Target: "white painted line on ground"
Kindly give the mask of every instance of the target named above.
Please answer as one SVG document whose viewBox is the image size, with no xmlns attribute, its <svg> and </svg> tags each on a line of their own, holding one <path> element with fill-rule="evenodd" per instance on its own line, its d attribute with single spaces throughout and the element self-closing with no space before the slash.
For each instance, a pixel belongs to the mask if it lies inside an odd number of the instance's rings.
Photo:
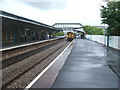
<svg viewBox="0 0 120 90">
<path fill-rule="evenodd" d="M 13 49 L 23 47 L 32 45 L 45 42 L 48 41 L 50 41 L 58 39 L 59 38 L 55 38 L 55 39 L 44 40 L 42 41 L 31 43 L 20 45 L 7 48 L 1 49 L 0 50 L 1 51 L 3 51 Z"/>
<path fill-rule="evenodd" d="M 57 60 L 67 49 L 74 41 L 74 39 L 61 53 L 48 65 L 36 78 L 23 90 L 26 90 L 32 87 L 35 82 L 48 70 Z"/>
<path fill-rule="evenodd" d="M 22 47 L 27 46 L 29 46 L 35 44 L 41 43 L 49 40 L 43 40 L 45 41 L 41 41 L 32 43 L 20 45 L 7 48 L 3 49 L 0 49 L 0 51 L 3 51 L 13 49 Z"/>
</svg>

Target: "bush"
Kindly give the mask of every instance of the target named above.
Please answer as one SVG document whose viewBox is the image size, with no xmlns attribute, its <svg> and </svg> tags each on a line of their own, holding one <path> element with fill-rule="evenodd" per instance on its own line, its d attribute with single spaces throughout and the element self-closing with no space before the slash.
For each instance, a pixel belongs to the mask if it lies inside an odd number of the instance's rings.
<svg viewBox="0 0 120 90">
<path fill-rule="evenodd" d="M 54 36 L 64 36 L 64 34 L 61 30 L 60 32 L 57 32 L 52 35 Z"/>
</svg>

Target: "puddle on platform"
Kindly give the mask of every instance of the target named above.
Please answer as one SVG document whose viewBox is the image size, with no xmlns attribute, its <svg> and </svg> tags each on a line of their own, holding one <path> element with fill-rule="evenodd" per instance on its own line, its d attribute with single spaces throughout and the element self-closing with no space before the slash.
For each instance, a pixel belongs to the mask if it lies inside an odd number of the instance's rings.
<svg viewBox="0 0 120 90">
<path fill-rule="evenodd" d="M 105 64 L 107 63 L 103 62 L 99 64 L 94 64 L 90 62 L 83 62 L 81 65 L 81 66 L 86 67 L 92 67 L 90 68 L 95 67 L 102 67 L 107 65 Z"/>
</svg>

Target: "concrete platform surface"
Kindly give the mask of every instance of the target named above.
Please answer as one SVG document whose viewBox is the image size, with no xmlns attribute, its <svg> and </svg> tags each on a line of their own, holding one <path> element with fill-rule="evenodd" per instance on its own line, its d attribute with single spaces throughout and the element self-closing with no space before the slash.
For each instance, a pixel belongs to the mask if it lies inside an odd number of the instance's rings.
<svg viewBox="0 0 120 90">
<path fill-rule="evenodd" d="M 72 50 L 65 63 L 63 67 L 59 73 L 56 79 L 51 87 L 52 88 L 118 88 L 120 83 L 119 84 L 118 76 L 110 69 L 108 65 L 110 64 L 114 64 L 117 65 L 114 63 L 110 63 L 109 61 L 114 61 L 116 62 L 118 60 L 118 56 L 117 51 L 115 51 L 109 48 L 109 49 L 100 44 L 88 40 L 80 39 L 76 39 L 76 42 Z"/>
</svg>

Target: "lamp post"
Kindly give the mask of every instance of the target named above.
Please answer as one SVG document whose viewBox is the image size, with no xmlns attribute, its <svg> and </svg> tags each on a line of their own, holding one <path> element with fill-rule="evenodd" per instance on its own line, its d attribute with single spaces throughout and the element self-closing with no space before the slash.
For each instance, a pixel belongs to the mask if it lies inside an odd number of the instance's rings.
<svg viewBox="0 0 120 90">
<path fill-rule="evenodd" d="M 109 47 L 109 43 L 110 31 L 109 26 L 107 29 L 107 47 Z"/>
<path fill-rule="evenodd" d="M 106 42 L 107 30 L 107 26 L 105 26 L 104 33 L 104 45 L 106 46 L 107 45 Z"/>
</svg>

